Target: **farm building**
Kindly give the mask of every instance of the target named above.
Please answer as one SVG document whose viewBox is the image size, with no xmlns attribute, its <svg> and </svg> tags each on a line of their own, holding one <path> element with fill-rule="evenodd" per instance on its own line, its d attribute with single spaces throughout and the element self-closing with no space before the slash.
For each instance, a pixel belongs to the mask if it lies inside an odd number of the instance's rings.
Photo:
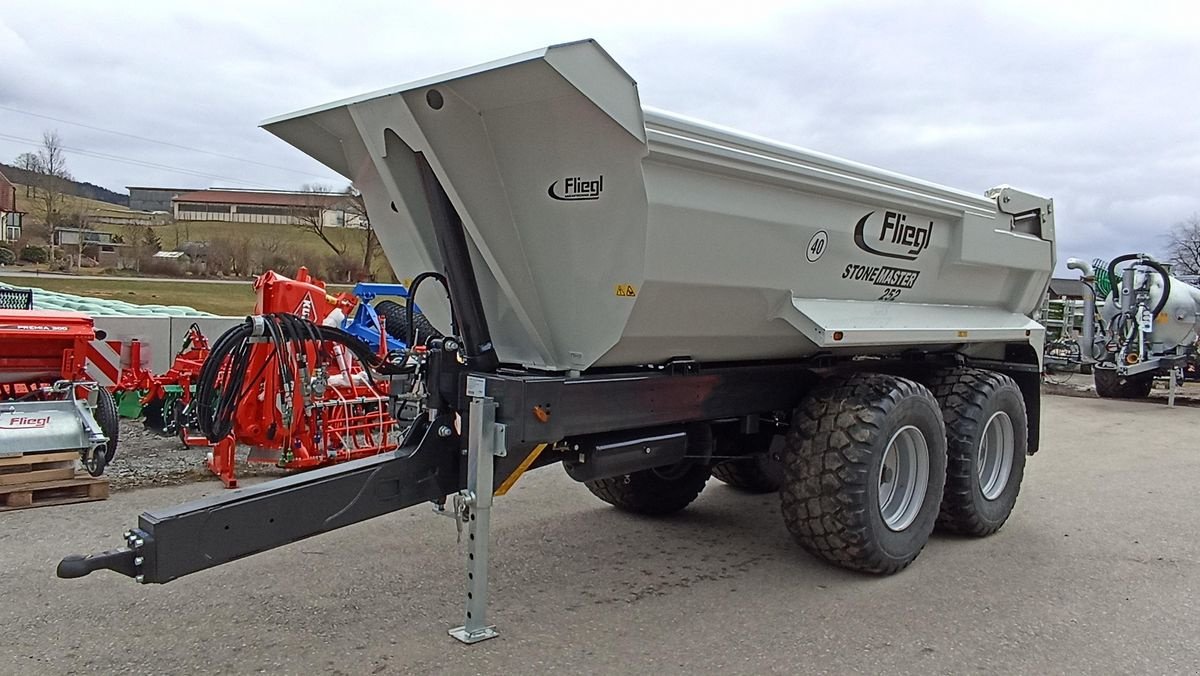
<svg viewBox="0 0 1200 676">
<path fill-rule="evenodd" d="M 3 227 L 0 231 L 0 242 L 15 242 L 21 238 L 22 230 L 22 222 L 24 213 L 18 210 L 16 200 L 16 186 L 0 172 L 0 223 Z"/>
<path fill-rule="evenodd" d="M 134 211 L 155 212 L 171 212 L 173 208 L 172 201 L 175 197 L 181 194 L 195 192 L 197 188 L 170 188 L 160 187 L 126 186 L 129 193 L 129 208 Z"/>
<path fill-rule="evenodd" d="M 343 193 L 324 193 L 305 191 L 261 191 L 216 188 L 179 194 L 172 201 L 175 220 L 286 224 L 314 223 L 324 227 L 366 227 L 367 224 L 357 198 Z"/>
<path fill-rule="evenodd" d="M 89 222 L 93 224 L 100 224 L 120 226 L 153 226 L 166 224 L 170 215 L 162 211 L 156 212 L 131 210 L 113 206 L 115 207 L 98 207 L 90 210 L 88 214 Z"/>
<path fill-rule="evenodd" d="M 123 252 L 127 245 L 119 241 L 116 234 L 89 229 L 69 227 L 59 227 L 54 230 L 53 239 L 54 244 L 73 254 L 81 254 L 94 258 L 101 266 L 110 267 L 118 267 L 123 261 Z"/>
</svg>

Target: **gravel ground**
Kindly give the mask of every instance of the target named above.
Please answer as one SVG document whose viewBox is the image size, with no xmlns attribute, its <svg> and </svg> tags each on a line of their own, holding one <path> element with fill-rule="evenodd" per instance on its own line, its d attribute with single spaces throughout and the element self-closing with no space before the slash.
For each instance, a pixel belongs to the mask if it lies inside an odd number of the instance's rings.
<svg viewBox="0 0 1200 676">
<path fill-rule="evenodd" d="M 105 475 L 110 481 L 110 490 L 116 491 L 134 488 L 175 485 L 214 478 L 206 466 L 207 447 L 186 447 L 177 437 L 161 435 L 145 429 L 141 421 L 122 419 L 117 454 L 113 462 L 105 469 Z M 247 463 L 243 460 L 237 463 L 236 470 L 239 477 L 268 476 L 281 476 L 284 471 L 269 465 Z M 239 448 L 237 458 L 246 458 L 247 448 Z"/>
</svg>

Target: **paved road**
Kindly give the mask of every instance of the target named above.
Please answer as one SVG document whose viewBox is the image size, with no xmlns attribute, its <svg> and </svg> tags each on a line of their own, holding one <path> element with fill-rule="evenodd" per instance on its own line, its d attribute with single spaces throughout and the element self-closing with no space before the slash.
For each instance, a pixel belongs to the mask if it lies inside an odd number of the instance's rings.
<svg viewBox="0 0 1200 676">
<path fill-rule="evenodd" d="M 106 549 L 141 509 L 165 505 L 218 490 L 213 483 L 119 493 L 107 502 L 0 514 L 0 619 L 6 630 L 0 650 L 1 673 L 546 673 L 1030 673 L 1199 673 L 1200 664 L 1200 546 L 1196 539 L 1199 409 L 1049 396 L 1043 452 L 1030 461 L 1017 513 L 1000 534 L 981 541 L 936 536 L 912 568 L 883 580 L 844 572 L 815 562 L 788 539 L 774 498 L 744 496 L 714 482 L 686 513 L 659 521 L 626 516 L 598 502 L 555 467 L 534 472 L 497 503 L 493 609 L 502 637 L 468 648 L 445 635 L 460 613 L 461 555 L 450 520 L 433 517 L 419 507 L 161 586 L 143 587 L 109 573 L 69 582 L 51 577 L 60 554 Z"/>
</svg>

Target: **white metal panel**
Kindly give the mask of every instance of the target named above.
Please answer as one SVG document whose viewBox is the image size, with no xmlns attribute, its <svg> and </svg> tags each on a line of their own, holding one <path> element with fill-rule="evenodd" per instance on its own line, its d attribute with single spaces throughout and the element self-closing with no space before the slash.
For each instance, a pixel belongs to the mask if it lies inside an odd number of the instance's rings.
<svg viewBox="0 0 1200 676">
<path fill-rule="evenodd" d="M 804 299 L 797 298 L 791 303 L 798 313 L 787 319 L 816 345 L 823 348 L 834 348 L 852 346 L 902 346 L 1004 341 L 1009 342 L 1025 342 L 1034 330 L 1040 330 L 1041 326 L 1027 316 L 995 308 L 981 307 Z"/>
<path fill-rule="evenodd" d="M 227 330 L 244 322 L 246 317 L 171 317 L 169 342 L 158 350 L 166 349 L 168 357 L 168 368 L 174 357 L 180 350 L 191 326 L 196 324 L 211 346 Z M 159 374 L 164 371 L 154 371 Z"/>
<path fill-rule="evenodd" d="M 165 316 L 93 316 L 96 329 L 106 332 L 105 340 L 109 341 L 118 340 L 126 343 L 134 339 L 139 340 L 142 344 L 143 357 L 149 356 L 151 368 L 156 373 L 163 373 L 169 368 L 174 353 L 171 342 L 171 317 Z"/>
<path fill-rule="evenodd" d="M 1012 218 L 993 199 L 657 111 L 641 112 L 635 82 L 592 41 L 562 45 L 271 120 L 265 127 L 360 184 L 385 250 L 401 278 L 441 268 L 416 167 L 416 153 L 424 154 L 464 222 L 495 348 L 503 361 L 556 370 L 658 362 L 679 355 L 710 361 L 800 356 L 823 348 L 804 331 L 794 299 L 860 304 L 891 315 L 926 306 L 895 327 L 896 345 L 922 344 L 945 336 L 919 329 L 941 307 L 982 308 L 980 314 L 947 309 L 946 326 L 964 319 L 999 322 L 989 334 L 982 323 L 972 324 L 979 340 L 1009 340 L 1012 316 L 1032 312 L 1049 278 L 1054 256 L 1049 200 L 1006 192 L 1046 208 L 1041 237 L 1014 231 Z M 856 336 L 882 335 L 863 323 Z"/>
</svg>

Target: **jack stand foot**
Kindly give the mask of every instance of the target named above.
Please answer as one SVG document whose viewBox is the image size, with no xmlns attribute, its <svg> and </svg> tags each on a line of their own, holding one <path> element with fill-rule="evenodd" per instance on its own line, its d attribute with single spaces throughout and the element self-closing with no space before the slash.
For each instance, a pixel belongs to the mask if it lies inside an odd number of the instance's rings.
<svg viewBox="0 0 1200 676">
<path fill-rule="evenodd" d="M 207 463 L 210 471 L 220 479 L 226 488 L 238 488 L 238 483 L 234 469 L 236 441 L 231 436 L 219 441 L 208 454 Z"/>
<path fill-rule="evenodd" d="M 468 423 L 468 489 L 460 492 L 455 499 L 455 518 L 468 525 L 467 591 L 463 626 L 448 630 L 451 636 L 466 644 L 472 644 L 498 636 L 494 626 L 487 623 L 488 577 L 490 529 L 490 515 L 494 486 L 494 463 L 497 452 L 504 450 L 498 439 L 495 418 L 497 405 L 493 399 L 475 396 L 470 403 Z"/>
<path fill-rule="evenodd" d="M 499 635 L 493 626 L 486 626 L 474 631 L 467 631 L 465 625 L 448 630 L 449 635 L 465 644 L 472 644 L 496 637 Z"/>
</svg>

